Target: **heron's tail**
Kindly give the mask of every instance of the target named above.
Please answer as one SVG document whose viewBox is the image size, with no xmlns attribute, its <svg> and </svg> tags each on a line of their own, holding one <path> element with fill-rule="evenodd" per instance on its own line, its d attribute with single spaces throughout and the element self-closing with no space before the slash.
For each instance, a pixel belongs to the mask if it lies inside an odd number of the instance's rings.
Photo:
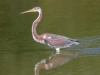
<svg viewBox="0 0 100 75">
<path fill-rule="evenodd" d="M 74 43 L 73 44 L 79 45 L 80 44 L 78 40 L 74 39 L 72 39 L 70 40 Z"/>
</svg>

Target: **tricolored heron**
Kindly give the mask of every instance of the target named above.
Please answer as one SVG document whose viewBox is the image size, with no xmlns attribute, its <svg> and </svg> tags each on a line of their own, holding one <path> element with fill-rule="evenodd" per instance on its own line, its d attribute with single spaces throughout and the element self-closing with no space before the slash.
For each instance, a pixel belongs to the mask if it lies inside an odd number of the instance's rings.
<svg viewBox="0 0 100 75">
<path fill-rule="evenodd" d="M 35 7 L 31 9 L 20 13 L 22 14 L 30 12 L 38 12 L 39 14 L 36 20 L 33 22 L 32 27 L 32 35 L 34 40 L 40 43 L 46 44 L 51 47 L 56 49 L 56 53 L 59 54 L 60 52 L 60 48 L 63 48 L 70 47 L 70 45 L 74 44 L 78 45 L 79 43 L 79 41 L 75 39 L 73 39 L 63 36 L 49 33 L 45 33 L 41 35 L 38 35 L 36 31 L 36 28 L 39 22 L 41 21 L 42 17 L 42 9 L 39 7 Z"/>
</svg>

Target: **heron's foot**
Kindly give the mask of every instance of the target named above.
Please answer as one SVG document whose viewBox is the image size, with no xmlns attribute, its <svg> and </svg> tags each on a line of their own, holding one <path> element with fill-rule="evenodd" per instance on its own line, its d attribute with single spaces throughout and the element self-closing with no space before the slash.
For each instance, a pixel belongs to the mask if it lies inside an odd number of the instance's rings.
<svg viewBox="0 0 100 75">
<path fill-rule="evenodd" d="M 56 54 L 60 54 L 60 48 L 56 48 Z"/>
</svg>

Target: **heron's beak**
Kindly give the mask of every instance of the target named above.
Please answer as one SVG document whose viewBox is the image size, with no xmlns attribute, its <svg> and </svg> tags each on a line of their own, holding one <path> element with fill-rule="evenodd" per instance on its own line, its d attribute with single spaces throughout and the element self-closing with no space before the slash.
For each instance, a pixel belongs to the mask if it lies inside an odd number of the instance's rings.
<svg viewBox="0 0 100 75">
<path fill-rule="evenodd" d="M 34 8 L 20 13 L 21 14 L 32 12 L 35 12 L 35 9 Z"/>
</svg>

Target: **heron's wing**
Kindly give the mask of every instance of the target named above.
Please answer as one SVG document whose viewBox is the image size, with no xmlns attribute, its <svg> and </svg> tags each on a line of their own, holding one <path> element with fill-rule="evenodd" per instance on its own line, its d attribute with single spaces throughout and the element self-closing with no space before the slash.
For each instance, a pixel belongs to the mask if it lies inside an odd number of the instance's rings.
<svg viewBox="0 0 100 75">
<path fill-rule="evenodd" d="M 61 38 L 56 39 L 58 38 L 53 39 L 55 38 L 52 39 L 51 37 L 51 39 L 47 38 L 46 40 L 45 38 L 45 43 L 46 43 L 51 46 L 54 47 L 69 47 L 72 43 L 72 41 L 68 39 L 67 39 L 63 38 L 65 39 Z"/>
<path fill-rule="evenodd" d="M 68 47 L 73 44 L 78 44 L 77 40 L 73 39 L 67 37 L 54 34 L 47 34 L 47 37 L 49 37 L 45 39 L 45 43 L 53 47 L 57 47 L 60 48 L 58 47 L 63 48 Z"/>
<path fill-rule="evenodd" d="M 70 38 L 63 36 L 55 34 L 47 33 L 46 34 L 47 36 L 52 38 L 53 39 L 62 39 L 67 38 L 65 39 L 70 39 Z"/>
</svg>

